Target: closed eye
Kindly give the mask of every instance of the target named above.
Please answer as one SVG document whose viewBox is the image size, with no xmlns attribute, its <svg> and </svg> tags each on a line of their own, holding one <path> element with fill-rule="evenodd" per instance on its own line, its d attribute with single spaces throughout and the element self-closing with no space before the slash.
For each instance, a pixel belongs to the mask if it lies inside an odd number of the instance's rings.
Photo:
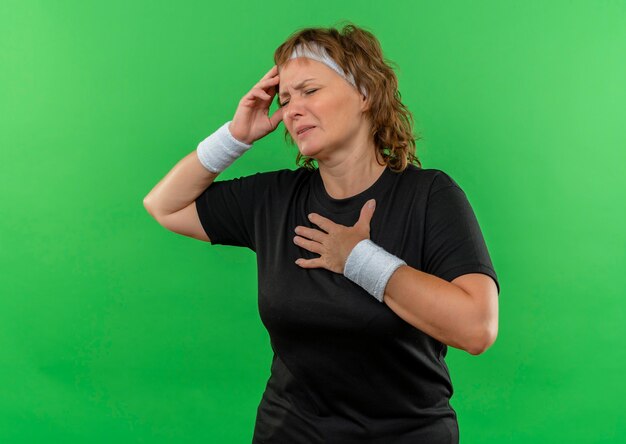
<svg viewBox="0 0 626 444">
<path fill-rule="evenodd" d="M 312 89 L 305 91 L 305 94 L 310 94 L 318 90 L 319 89 Z M 280 103 L 280 105 L 281 107 L 286 105 L 289 101 L 284 101 L 286 102 Z"/>
</svg>

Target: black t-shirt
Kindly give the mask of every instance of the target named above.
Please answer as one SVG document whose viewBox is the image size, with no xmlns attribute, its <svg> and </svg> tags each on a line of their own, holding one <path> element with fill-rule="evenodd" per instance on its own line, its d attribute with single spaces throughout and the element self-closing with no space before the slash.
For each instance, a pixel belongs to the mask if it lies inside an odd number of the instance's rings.
<svg viewBox="0 0 626 444">
<path fill-rule="evenodd" d="M 388 166 L 373 185 L 357 195 L 337 200 L 327 194 L 318 169 L 279 170 L 214 182 L 196 200 L 199 218 L 212 244 L 243 246 L 256 252 L 258 268 L 258 304 L 261 320 L 268 331 L 273 352 L 271 374 L 257 412 L 253 443 L 272 443 L 458 443 L 457 415 L 448 402 L 454 391 L 444 359 L 448 347 L 407 323 L 361 287 L 340 274 L 322 268 L 304 269 L 293 262 L 299 258 L 310 259 L 320 256 L 293 243 L 296 225 L 318 228 L 306 216 L 313 211 L 341 225 L 351 226 L 355 224 L 366 201 L 375 197 L 377 205 L 370 224 L 370 239 L 414 268 L 449 281 L 466 273 L 483 273 L 493 278 L 500 291 L 498 280 L 476 217 L 464 192 L 452 178 L 441 170 L 425 169 L 410 164 L 404 172 L 395 174 Z"/>
</svg>

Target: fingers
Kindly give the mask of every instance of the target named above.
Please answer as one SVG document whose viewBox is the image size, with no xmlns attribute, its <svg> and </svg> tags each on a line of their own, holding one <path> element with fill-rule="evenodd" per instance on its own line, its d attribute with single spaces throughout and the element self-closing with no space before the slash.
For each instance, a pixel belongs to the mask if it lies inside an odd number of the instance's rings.
<svg viewBox="0 0 626 444">
<path fill-rule="evenodd" d="M 268 89 L 275 86 L 279 83 L 279 79 L 278 77 L 274 77 L 269 79 L 264 79 L 258 82 L 255 86 L 255 87 L 259 87 L 263 89 Z"/>
<path fill-rule="evenodd" d="M 278 108 L 273 114 L 270 118 L 271 125 L 274 129 L 278 127 L 279 123 L 283 120 L 283 114 L 284 108 Z"/>
<path fill-rule="evenodd" d="M 257 98 L 263 101 L 267 101 L 268 100 L 265 93 L 261 93 L 260 91 L 256 89 L 252 89 L 243 97 L 242 101 L 247 102 L 256 102 Z M 264 94 L 265 96 L 261 95 Z"/>
<path fill-rule="evenodd" d="M 262 80 L 271 78 L 271 77 L 275 76 L 278 71 L 278 69 L 277 65 L 274 65 L 262 78 Z"/>
<path fill-rule="evenodd" d="M 274 77 L 269 79 L 263 79 L 252 88 L 248 94 L 250 99 L 254 97 L 258 97 L 264 100 L 270 100 L 275 96 L 276 92 L 274 87 L 279 81 L 278 77 Z M 266 90 L 271 90 L 272 95 L 269 95 Z"/>
<path fill-rule="evenodd" d="M 253 88 L 251 91 L 255 96 L 265 100 L 271 100 L 272 98 L 272 96 L 268 94 L 261 88 Z"/>
<path fill-rule="evenodd" d="M 374 199 L 369 199 L 361 209 L 360 213 L 360 217 L 355 225 L 361 225 L 366 226 L 368 230 L 375 210 L 375 206 L 376 202 Z"/>
<path fill-rule="evenodd" d="M 262 100 L 263 101 L 271 101 L 273 96 L 266 93 L 263 89 L 256 87 L 255 87 L 249 91 L 248 94 L 245 95 L 244 99 L 247 100 L 253 100 L 253 101 L 257 98 Z"/>
<path fill-rule="evenodd" d="M 279 83 L 279 77 L 277 76 L 275 76 L 269 79 L 264 79 L 256 84 L 260 86 L 263 85 L 267 86 L 272 85 Z"/>
<path fill-rule="evenodd" d="M 245 97 L 248 100 L 254 101 L 256 97 L 264 101 L 271 101 L 276 94 L 277 90 L 276 86 L 279 82 L 278 71 L 277 65 L 274 65 L 249 92 Z M 267 93 L 268 91 L 272 94 L 271 95 Z"/>
<path fill-rule="evenodd" d="M 316 242 L 321 243 L 325 240 L 328 235 L 318 230 L 303 226 L 298 226 L 294 231 L 302 237 L 305 237 Z"/>
<path fill-rule="evenodd" d="M 277 91 L 275 85 L 279 82 L 279 78 L 277 76 L 272 78 L 262 80 L 253 87 L 245 97 L 246 100 L 253 101 L 257 98 L 261 99 L 263 101 L 271 101 L 276 95 Z M 282 112 L 281 114 L 280 120 L 282 120 Z M 267 94 L 269 90 L 271 94 Z"/>
<path fill-rule="evenodd" d="M 300 258 L 294 262 L 301 267 L 304 268 L 319 268 L 324 267 L 324 263 L 322 262 L 321 258 L 309 259 L 304 259 Z"/>
<path fill-rule="evenodd" d="M 310 251 L 321 255 L 324 253 L 325 249 L 324 245 L 314 241 L 308 240 L 304 238 L 299 236 L 295 236 L 293 240 L 294 244 L 295 244 Z"/>
</svg>

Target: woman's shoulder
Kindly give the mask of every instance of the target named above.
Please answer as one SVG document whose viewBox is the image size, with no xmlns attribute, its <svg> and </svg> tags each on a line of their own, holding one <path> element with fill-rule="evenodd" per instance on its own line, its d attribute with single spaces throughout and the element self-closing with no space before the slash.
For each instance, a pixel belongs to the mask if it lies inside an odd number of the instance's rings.
<svg viewBox="0 0 626 444">
<path fill-rule="evenodd" d="M 423 168 L 413 164 L 408 164 L 402 175 L 413 183 L 417 182 L 420 186 L 421 189 L 427 189 L 430 195 L 444 188 L 451 186 L 460 187 L 456 181 L 446 172 L 440 169 L 434 168 Z"/>
<path fill-rule="evenodd" d="M 300 178 L 309 176 L 312 172 L 307 170 L 304 168 L 299 168 L 295 170 L 285 168 L 281 169 L 268 171 L 263 171 L 241 176 L 241 175 L 223 179 L 221 181 L 226 181 L 230 180 L 239 181 L 254 182 L 260 184 L 265 184 L 278 183 L 282 184 L 296 181 Z"/>
<path fill-rule="evenodd" d="M 257 173 L 259 179 L 269 183 L 274 183 L 280 186 L 286 186 L 290 184 L 294 184 L 300 182 L 300 181 L 309 179 L 316 172 L 302 167 L 300 167 L 294 170 L 286 168 L 280 169 Z"/>
</svg>

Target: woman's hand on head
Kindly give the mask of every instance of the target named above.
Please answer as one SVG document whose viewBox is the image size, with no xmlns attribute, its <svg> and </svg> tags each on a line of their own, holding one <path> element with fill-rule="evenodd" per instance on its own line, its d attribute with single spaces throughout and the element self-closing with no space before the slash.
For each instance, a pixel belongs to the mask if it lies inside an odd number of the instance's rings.
<svg viewBox="0 0 626 444">
<path fill-rule="evenodd" d="M 271 117 L 268 114 L 271 103 L 277 92 L 279 82 L 278 69 L 275 64 L 248 93 L 244 95 L 240 101 L 237 109 L 229 127 L 231 134 L 238 140 L 245 143 L 250 144 L 260 139 L 276 129 L 282 120 L 283 108 L 277 109 Z"/>
</svg>

